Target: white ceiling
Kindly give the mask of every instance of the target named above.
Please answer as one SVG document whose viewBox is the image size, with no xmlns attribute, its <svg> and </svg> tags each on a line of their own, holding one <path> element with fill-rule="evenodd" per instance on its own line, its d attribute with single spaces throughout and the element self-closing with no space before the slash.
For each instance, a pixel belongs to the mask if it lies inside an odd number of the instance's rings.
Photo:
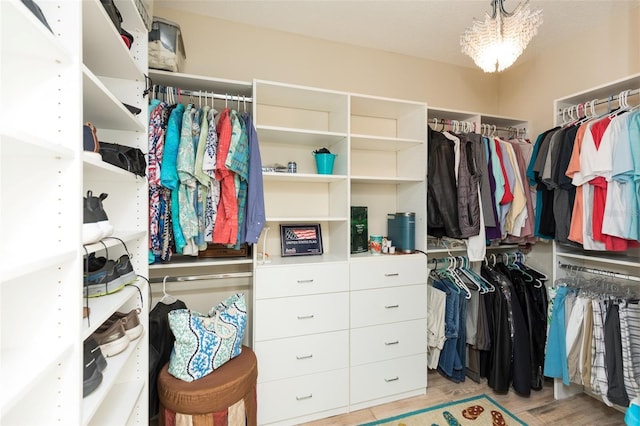
<svg viewBox="0 0 640 426">
<path fill-rule="evenodd" d="M 156 5 L 214 17 L 225 20 L 322 39 L 377 49 L 464 66 L 474 67 L 472 60 L 460 52 L 460 35 L 472 22 L 473 18 L 482 19 L 484 14 L 491 11 L 491 0 L 251 0 L 155 0 Z M 640 0 L 530 0 L 531 10 L 543 8 L 543 24 L 518 62 L 522 62 L 551 45 L 565 38 L 588 31 L 598 22 L 612 15 L 625 16 L 624 12 L 640 5 Z M 519 4 L 519 0 L 505 0 L 505 9 L 510 12 Z"/>
</svg>

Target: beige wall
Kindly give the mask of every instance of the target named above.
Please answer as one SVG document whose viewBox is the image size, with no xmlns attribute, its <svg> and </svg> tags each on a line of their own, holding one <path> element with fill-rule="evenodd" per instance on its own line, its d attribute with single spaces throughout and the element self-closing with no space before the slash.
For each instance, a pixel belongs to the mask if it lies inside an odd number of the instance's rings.
<svg viewBox="0 0 640 426">
<path fill-rule="evenodd" d="M 640 7 L 636 7 L 632 12 L 601 23 L 595 23 L 589 32 L 575 35 L 571 40 L 551 47 L 542 52 L 538 52 L 534 59 L 518 65 L 508 70 L 500 76 L 498 87 L 500 115 L 526 117 L 531 121 L 531 137 L 553 126 L 553 103 L 555 99 L 581 92 L 633 74 L 640 73 Z"/>
<path fill-rule="evenodd" d="M 640 72 L 640 6 L 628 14 L 600 23 L 595 23 L 589 33 L 576 35 L 573 39 L 538 52 L 535 58 L 499 74 L 486 74 L 477 69 L 455 66 L 438 62 L 269 30 L 159 7 L 154 7 L 154 14 L 178 23 L 182 29 L 187 58 L 183 72 L 214 77 L 250 81 L 255 78 L 365 94 L 424 101 L 430 106 L 525 118 L 531 121 L 530 138 L 553 124 L 553 100 L 558 98 Z"/>
<path fill-rule="evenodd" d="M 475 69 L 460 67 L 372 49 L 368 49 L 244 25 L 163 8 L 155 6 L 154 14 L 178 23 L 182 30 L 187 58 L 183 72 L 222 78 L 250 81 L 255 78 L 365 94 L 428 102 L 430 106 L 471 111 L 497 113 L 498 77 Z"/>
</svg>

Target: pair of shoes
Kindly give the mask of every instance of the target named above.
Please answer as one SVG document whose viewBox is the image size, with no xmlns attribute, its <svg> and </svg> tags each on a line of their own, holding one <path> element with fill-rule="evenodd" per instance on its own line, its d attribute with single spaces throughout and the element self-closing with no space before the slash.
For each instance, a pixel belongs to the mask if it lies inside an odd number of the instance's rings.
<svg viewBox="0 0 640 426">
<path fill-rule="evenodd" d="M 106 368 L 107 364 L 106 360 L 103 355 L 100 347 L 93 338 L 89 338 L 84 343 L 84 348 L 83 361 L 84 365 L 83 374 L 83 397 L 85 397 L 92 393 L 100 384 L 102 381 L 102 371 Z"/>
<path fill-rule="evenodd" d="M 89 190 L 86 197 L 83 197 L 83 244 L 93 244 L 113 234 L 113 227 L 109 221 L 102 202 L 109 196 L 105 193 L 101 193 L 99 197 L 93 196 L 92 191 Z"/>
<path fill-rule="evenodd" d="M 133 268 L 128 255 L 124 254 L 116 261 L 110 260 L 104 257 L 96 257 L 94 253 L 90 253 L 88 257 L 87 262 L 88 266 L 84 281 L 84 285 L 85 297 L 95 297 L 102 296 L 114 293 L 120 290 L 125 286 L 136 281 L 137 276 Z"/>
<path fill-rule="evenodd" d="M 137 339 L 142 333 L 142 325 L 139 320 L 138 314 L 141 310 L 135 309 L 127 313 L 116 312 L 108 319 L 92 334 L 92 338 L 97 342 L 105 356 L 109 357 L 117 355 L 126 349 L 130 341 Z"/>
</svg>

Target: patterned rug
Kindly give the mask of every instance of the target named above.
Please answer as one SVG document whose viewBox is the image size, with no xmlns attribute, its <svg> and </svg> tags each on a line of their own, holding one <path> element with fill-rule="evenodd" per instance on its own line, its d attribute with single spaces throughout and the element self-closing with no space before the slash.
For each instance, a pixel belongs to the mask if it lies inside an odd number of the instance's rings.
<svg viewBox="0 0 640 426">
<path fill-rule="evenodd" d="M 501 406 L 487 395 L 481 395 L 465 399 L 442 404 L 361 425 L 362 426 L 476 426 L 513 426 L 526 424 Z"/>
</svg>

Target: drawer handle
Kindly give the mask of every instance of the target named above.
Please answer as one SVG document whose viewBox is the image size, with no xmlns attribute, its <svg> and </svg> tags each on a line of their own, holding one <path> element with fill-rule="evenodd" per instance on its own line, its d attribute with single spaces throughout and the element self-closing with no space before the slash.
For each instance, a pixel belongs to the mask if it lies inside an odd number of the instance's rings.
<svg viewBox="0 0 640 426">
<path fill-rule="evenodd" d="M 314 318 L 314 315 L 312 314 L 310 315 L 299 315 L 296 317 L 300 320 L 306 319 L 310 319 Z"/>
<path fill-rule="evenodd" d="M 303 400 L 310 399 L 312 398 L 312 394 L 309 394 L 305 396 L 296 396 L 296 400 L 299 401 Z"/>
<path fill-rule="evenodd" d="M 399 308 L 399 305 L 397 304 L 393 305 L 385 305 L 385 309 L 392 309 Z"/>
<path fill-rule="evenodd" d="M 387 277 L 399 276 L 399 273 L 385 273 L 384 276 Z"/>
<path fill-rule="evenodd" d="M 314 279 L 308 279 L 304 280 L 297 280 L 297 283 L 301 284 L 304 283 L 310 283 L 314 282 Z"/>
<path fill-rule="evenodd" d="M 397 340 L 395 341 L 389 342 L 385 342 L 385 345 L 388 346 L 399 344 L 399 341 Z"/>
<path fill-rule="evenodd" d="M 397 375 L 396 377 L 388 379 L 387 378 L 383 379 L 388 383 L 389 382 L 398 381 L 399 379 L 399 378 Z"/>
<path fill-rule="evenodd" d="M 310 355 L 297 355 L 296 358 L 298 360 L 309 359 L 313 357 L 313 354 L 308 354 Z"/>
</svg>

